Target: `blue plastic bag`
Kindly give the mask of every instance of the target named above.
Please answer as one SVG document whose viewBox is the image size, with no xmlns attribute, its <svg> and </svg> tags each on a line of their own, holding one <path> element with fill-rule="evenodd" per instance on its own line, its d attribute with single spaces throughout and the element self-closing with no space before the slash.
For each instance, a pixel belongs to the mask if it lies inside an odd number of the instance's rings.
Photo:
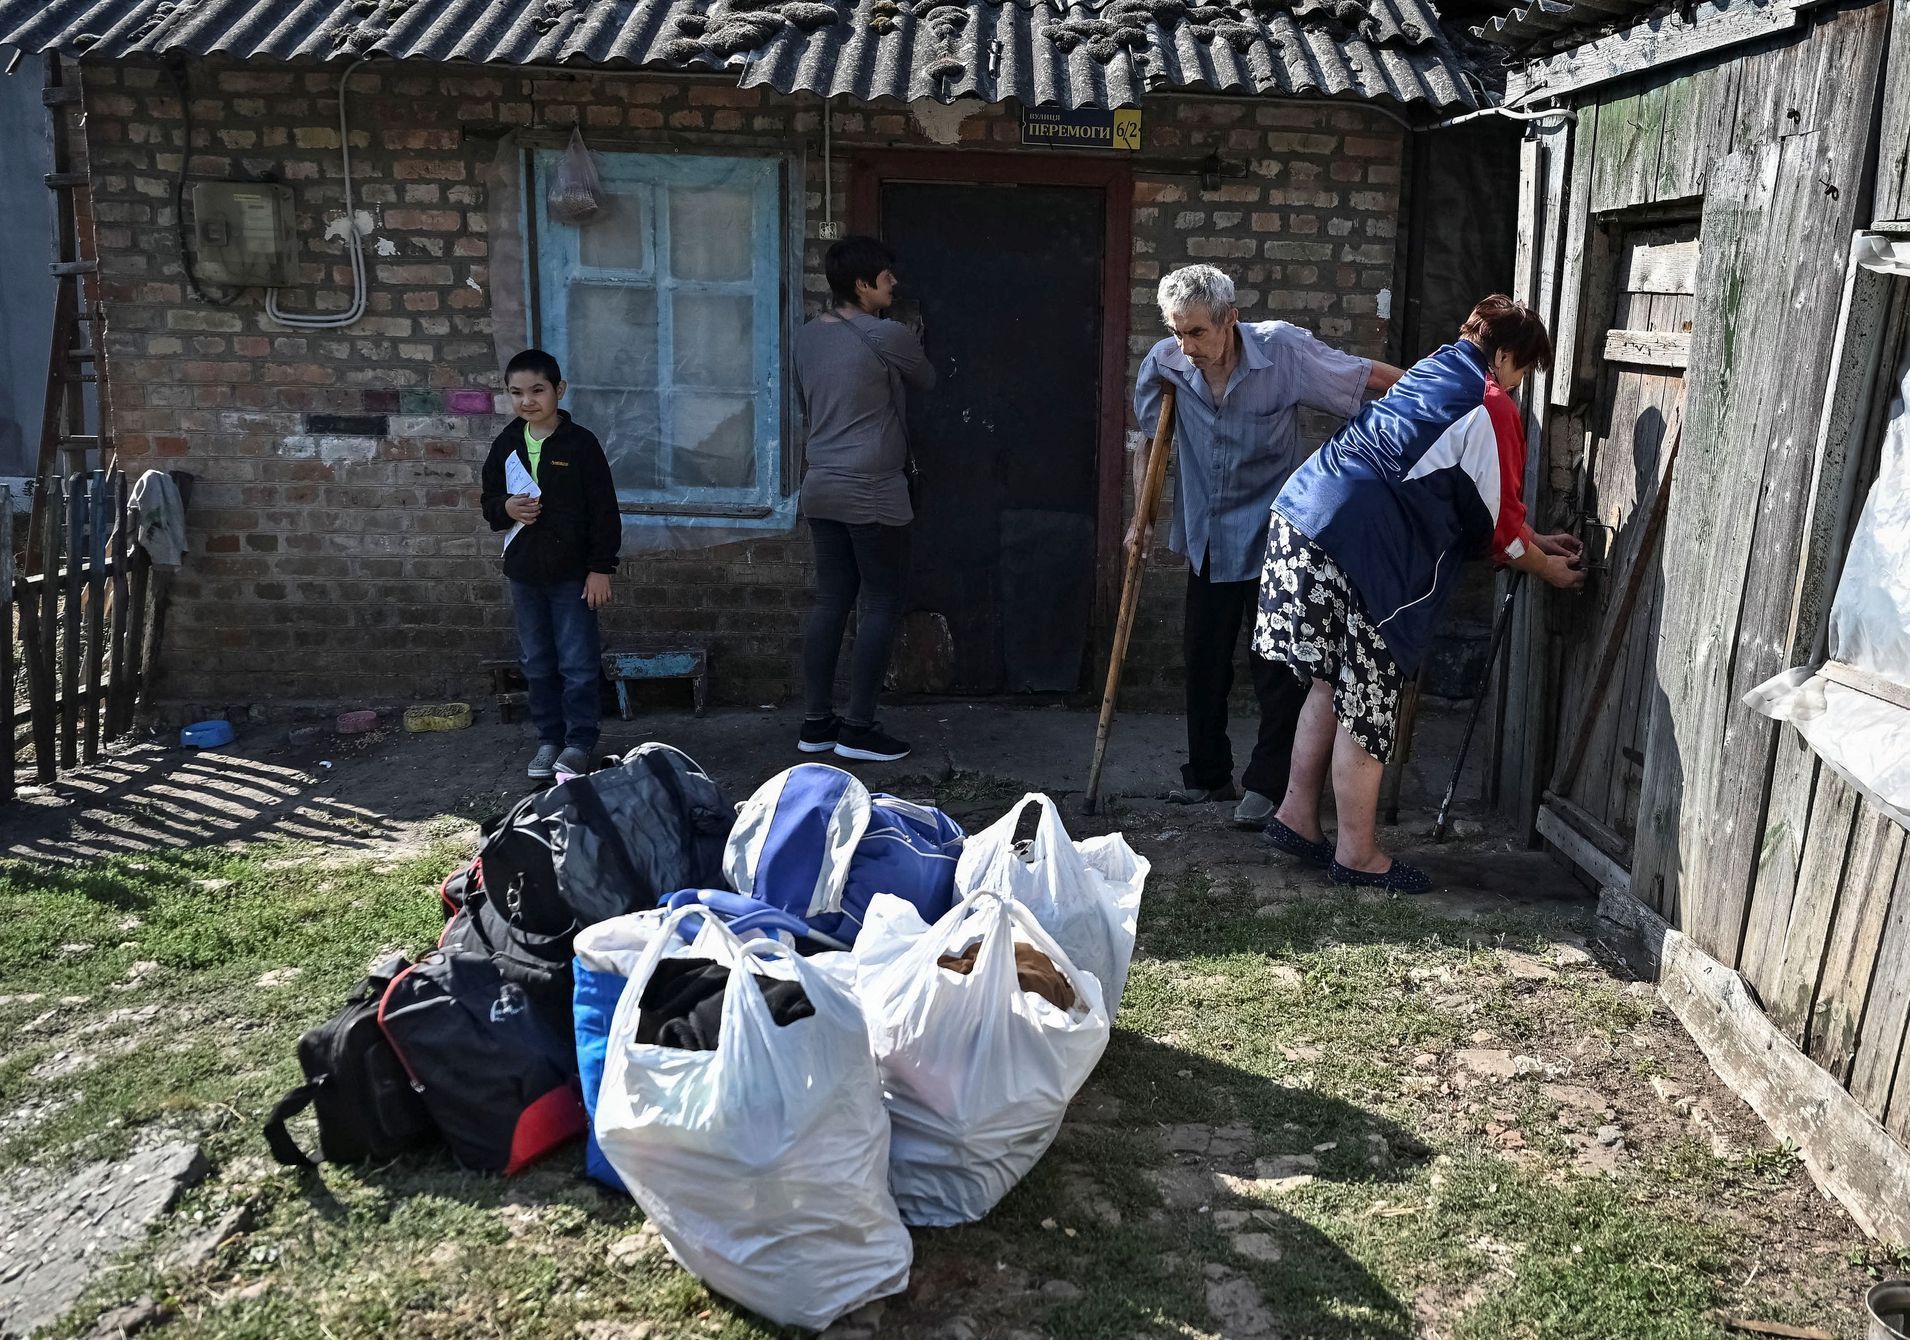
<svg viewBox="0 0 1910 1340">
<path fill-rule="evenodd" d="M 594 1120 L 605 1064 L 609 1027 L 628 976 L 608 969 L 594 970 L 585 966 L 585 957 L 580 955 L 573 966 L 573 1012 L 582 1095 L 591 1124 L 586 1136 L 585 1167 L 587 1175 L 617 1191 L 627 1194 L 626 1188 L 602 1152 L 595 1135 Z"/>
</svg>

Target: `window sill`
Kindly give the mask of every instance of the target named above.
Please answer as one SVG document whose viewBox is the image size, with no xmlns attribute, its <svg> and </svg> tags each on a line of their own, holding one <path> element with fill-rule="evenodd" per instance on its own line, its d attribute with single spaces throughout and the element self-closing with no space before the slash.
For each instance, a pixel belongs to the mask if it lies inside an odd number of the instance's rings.
<svg viewBox="0 0 1910 1340">
<path fill-rule="evenodd" d="M 675 503 L 637 503 L 624 501 L 618 504 L 621 515 L 648 518 L 704 518 L 758 520 L 775 517 L 777 509 L 765 504 L 697 504 Z"/>
</svg>

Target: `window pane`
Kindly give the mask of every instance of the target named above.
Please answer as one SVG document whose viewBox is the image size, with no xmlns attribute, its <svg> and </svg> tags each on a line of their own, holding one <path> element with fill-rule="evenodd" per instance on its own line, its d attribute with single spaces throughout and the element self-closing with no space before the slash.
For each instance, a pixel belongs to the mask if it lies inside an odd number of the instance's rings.
<svg viewBox="0 0 1910 1340">
<path fill-rule="evenodd" d="M 655 290 L 635 286 L 573 283 L 568 288 L 568 348 L 564 368 L 568 380 L 581 384 L 655 387 L 657 383 L 657 306 Z"/>
<path fill-rule="evenodd" d="M 654 390 L 616 390 L 594 389 L 572 391 L 568 405 L 576 421 L 596 434 L 605 449 L 615 484 L 621 490 L 655 490 L 664 487 L 658 396 Z"/>
<path fill-rule="evenodd" d="M 671 272 L 678 279 L 711 280 L 747 279 L 751 276 L 752 216 L 752 192 L 743 190 L 677 188 L 669 193 Z"/>
<path fill-rule="evenodd" d="M 582 264 L 589 267 L 648 273 L 650 266 L 649 245 L 643 207 L 648 189 L 639 187 L 604 193 L 605 206 L 597 215 L 579 225 L 579 256 Z"/>
<path fill-rule="evenodd" d="M 673 397 L 672 450 L 672 484 L 685 487 L 746 488 L 755 486 L 754 427 L 755 408 L 752 397 L 681 393 Z"/>
<path fill-rule="evenodd" d="M 674 297 L 673 381 L 680 385 L 753 390 L 756 380 L 754 373 L 753 298 L 744 296 L 680 293 Z"/>
</svg>

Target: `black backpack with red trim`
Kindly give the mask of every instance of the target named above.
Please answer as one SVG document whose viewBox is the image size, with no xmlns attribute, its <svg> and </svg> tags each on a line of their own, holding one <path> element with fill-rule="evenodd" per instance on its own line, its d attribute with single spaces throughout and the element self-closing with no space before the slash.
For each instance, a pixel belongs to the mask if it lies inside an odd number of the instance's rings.
<svg viewBox="0 0 1910 1340">
<path fill-rule="evenodd" d="M 465 948 L 454 943 L 459 921 L 472 928 L 469 905 L 447 929 L 447 943 L 394 978 L 379 1007 L 378 1021 L 419 1098 L 458 1161 L 471 1170 L 511 1174 L 585 1132 L 587 1121 L 582 1103 L 569 998 L 543 995 L 508 977 L 492 954 L 479 947 Z"/>
<path fill-rule="evenodd" d="M 387 990 L 411 965 L 403 955 L 393 955 L 381 963 L 354 989 L 342 1011 L 303 1034 L 297 1050 L 306 1082 L 286 1094 L 270 1113 L 263 1133 L 274 1157 L 283 1165 L 306 1168 L 317 1166 L 286 1129 L 289 1119 L 310 1105 L 318 1122 L 320 1155 L 333 1163 L 379 1162 L 438 1142 L 438 1129 L 378 1022 L 378 1011 Z"/>
</svg>

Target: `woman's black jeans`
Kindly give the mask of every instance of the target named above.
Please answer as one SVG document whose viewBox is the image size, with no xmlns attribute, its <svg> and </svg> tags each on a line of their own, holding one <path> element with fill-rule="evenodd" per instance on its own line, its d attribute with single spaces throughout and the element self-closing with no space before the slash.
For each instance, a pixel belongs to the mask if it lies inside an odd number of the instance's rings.
<svg viewBox="0 0 1910 1340">
<path fill-rule="evenodd" d="M 893 641 L 902 617 L 910 554 L 909 527 L 870 523 L 856 524 L 809 518 L 816 556 L 816 599 L 805 627 L 803 661 L 807 715 L 813 719 L 831 715 L 836 667 L 848 616 L 860 599 L 860 614 L 852 657 L 849 700 L 842 719 L 850 726 L 865 727 L 874 725 L 876 698 L 887 670 Z"/>
</svg>

